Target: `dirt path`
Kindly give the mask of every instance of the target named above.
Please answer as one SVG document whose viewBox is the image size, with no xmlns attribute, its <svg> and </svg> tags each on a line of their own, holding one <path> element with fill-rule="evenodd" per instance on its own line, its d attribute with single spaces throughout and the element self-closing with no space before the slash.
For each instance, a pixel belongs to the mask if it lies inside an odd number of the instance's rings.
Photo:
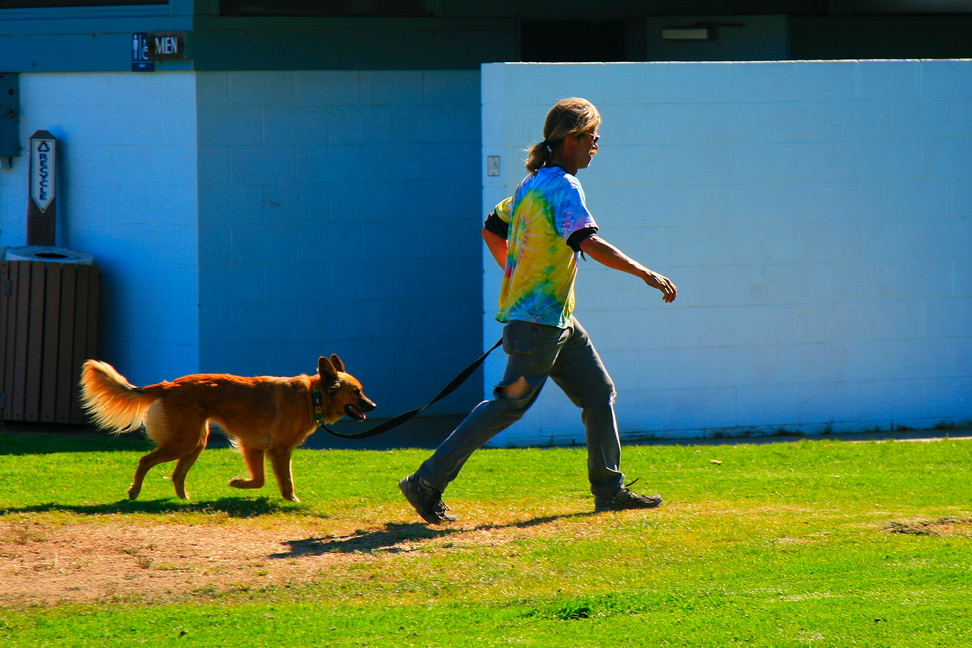
<svg viewBox="0 0 972 648">
<path fill-rule="evenodd" d="M 123 522 L 44 525 L 39 523 L 0 521 L 0 605 L 119 600 L 153 600 L 184 597 L 188 594 L 221 591 L 309 580 L 330 564 L 369 558 L 352 550 L 355 535 L 320 537 L 320 528 L 294 526 L 270 530 L 246 526 L 161 524 L 149 526 L 133 526 Z M 410 540 L 398 550 L 409 550 Z"/>
</svg>

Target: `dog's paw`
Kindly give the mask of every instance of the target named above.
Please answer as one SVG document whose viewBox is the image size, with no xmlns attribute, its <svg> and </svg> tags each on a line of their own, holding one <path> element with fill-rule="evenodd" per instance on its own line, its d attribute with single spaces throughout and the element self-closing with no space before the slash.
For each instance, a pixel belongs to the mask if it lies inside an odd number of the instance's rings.
<svg viewBox="0 0 972 648">
<path fill-rule="evenodd" d="M 256 489 L 260 488 L 264 485 L 263 481 L 250 480 L 240 477 L 236 477 L 229 481 L 229 486 L 241 489 Z"/>
</svg>

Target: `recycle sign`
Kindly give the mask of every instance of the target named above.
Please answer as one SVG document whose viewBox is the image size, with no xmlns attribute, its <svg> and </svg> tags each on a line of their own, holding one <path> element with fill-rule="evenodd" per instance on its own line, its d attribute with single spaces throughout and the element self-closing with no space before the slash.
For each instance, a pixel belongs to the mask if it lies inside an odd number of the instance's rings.
<svg viewBox="0 0 972 648">
<path fill-rule="evenodd" d="M 56 139 L 45 131 L 37 134 L 31 140 L 30 189 L 31 198 L 41 212 L 45 212 L 55 198 L 55 161 Z"/>
</svg>

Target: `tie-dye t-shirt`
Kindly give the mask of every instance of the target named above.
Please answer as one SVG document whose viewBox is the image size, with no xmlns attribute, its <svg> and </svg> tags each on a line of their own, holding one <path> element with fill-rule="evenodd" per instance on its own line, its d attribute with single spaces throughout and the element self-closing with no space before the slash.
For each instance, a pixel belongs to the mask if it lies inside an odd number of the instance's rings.
<svg viewBox="0 0 972 648">
<path fill-rule="evenodd" d="M 587 207 L 584 192 L 577 178 L 558 167 L 545 167 L 526 177 L 518 187 L 513 197 L 496 206 L 496 215 L 509 223 L 507 262 L 499 299 L 499 309 L 496 319 L 502 322 L 517 320 L 539 323 L 563 328 L 569 325 L 574 306 L 574 286 L 577 269 L 577 254 L 565 242 L 575 231 L 598 227 Z"/>
</svg>

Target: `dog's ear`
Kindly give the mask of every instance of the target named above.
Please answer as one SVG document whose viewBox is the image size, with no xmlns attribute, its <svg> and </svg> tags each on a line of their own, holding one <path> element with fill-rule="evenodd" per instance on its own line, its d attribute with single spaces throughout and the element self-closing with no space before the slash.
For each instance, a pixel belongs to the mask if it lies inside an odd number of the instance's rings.
<svg viewBox="0 0 972 648">
<path fill-rule="evenodd" d="M 332 389 L 340 386 L 340 381 L 337 374 L 337 371 L 331 360 L 324 356 L 319 357 L 318 372 L 322 389 Z"/>
<path fill-rule="evenodd" d="M 336 371 L 345 372 L 345 367 L 342 361 L 337 354 L 331 354 L 330 361 Z"/>
</svg>

